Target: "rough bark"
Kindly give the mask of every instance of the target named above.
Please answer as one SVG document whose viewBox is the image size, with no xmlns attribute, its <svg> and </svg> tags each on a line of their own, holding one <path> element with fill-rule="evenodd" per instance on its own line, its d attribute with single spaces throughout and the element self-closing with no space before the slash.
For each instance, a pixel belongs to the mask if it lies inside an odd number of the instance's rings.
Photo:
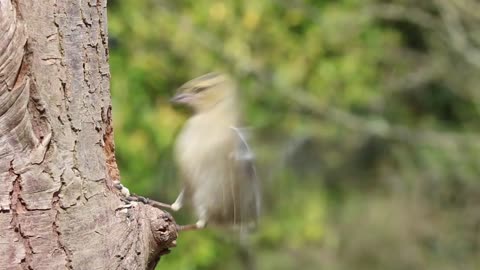
<svg viewBox="0 0 480 270">
<path fill-rule="evenodd" d="M 106 13 L 106 0 L 77 1 L 59 0 L 0 0 L 0 269 L 153 269 L 162 253 L 175 244 L 176 232 L 175 223 L 169 214 L 160 210 L 140 204 L 126 209 L 120 195 L 111 187 L 120 176 L 115 162 L 110 97 Z"/>
</svg>

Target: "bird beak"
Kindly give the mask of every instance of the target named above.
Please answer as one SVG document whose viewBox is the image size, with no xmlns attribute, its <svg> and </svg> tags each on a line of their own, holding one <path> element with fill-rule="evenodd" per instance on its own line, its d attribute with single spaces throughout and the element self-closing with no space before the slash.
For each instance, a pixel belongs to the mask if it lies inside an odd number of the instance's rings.
<svg viewBox="0 0 480 270">
<path fill-rule="evenodd" d="M 184 104 L 189 103 L 193 98 L 193 94 L 181 93 L 174 96 L 174 97 L 170 99 L 170 102 L 178 104 Z"/>
</svg>

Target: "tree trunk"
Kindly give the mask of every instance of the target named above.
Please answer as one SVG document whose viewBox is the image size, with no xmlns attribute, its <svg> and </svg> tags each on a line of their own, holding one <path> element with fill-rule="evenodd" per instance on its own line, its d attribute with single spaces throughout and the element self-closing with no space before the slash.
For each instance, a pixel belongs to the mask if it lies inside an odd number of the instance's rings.
<svg viewBox="0 0 480 270">
<path fill-rule="evenodd" d="M 119 193 L 113 187 L 113 181 L 120 179 L 114 154 L 113 132 L 111 124 L 111 102 L 110 98 L 106 12 L 106 0 L 69 1 L 65 0 L 0 0 L 0 269 L 153 269 L 161 255 L 173 245 L 177 234 L 175 224 L 169 213 L 141 204 L 125 209 Z"/>
</svg>

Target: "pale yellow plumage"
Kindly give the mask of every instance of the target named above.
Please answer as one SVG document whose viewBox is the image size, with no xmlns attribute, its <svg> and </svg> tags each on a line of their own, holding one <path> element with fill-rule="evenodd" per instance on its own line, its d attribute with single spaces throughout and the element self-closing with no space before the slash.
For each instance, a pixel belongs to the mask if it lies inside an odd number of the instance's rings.
<svg viewBox="0 0 480 270">
<path fill-rule="evenodd" d="M 198 219 L 195 228 L 202 228 L 208 223 L 226 225 L 240 225 L 253 222 L 257 219 L 259 212 L 259 188 L 251 157 L 253 156 L 240 129 L 240 110 L 237 98 L 236 86 L 232 80 L 224 74 L 211 73 L 192 80 L 181 86 L 172 101 L 185 104 L 194 110 L 193 116 L 186 122 L 175 143 L 175 157 L 184 185 L 184 189 L 171 208 L 175 210 L 181 209 L 184 201 L 191 201 Z"/>
</svg>

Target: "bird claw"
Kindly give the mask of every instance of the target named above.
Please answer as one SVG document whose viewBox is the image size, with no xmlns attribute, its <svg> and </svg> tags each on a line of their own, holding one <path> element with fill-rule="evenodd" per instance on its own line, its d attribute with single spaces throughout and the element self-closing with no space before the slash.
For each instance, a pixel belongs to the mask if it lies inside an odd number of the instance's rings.
<svg viewBox="0 0 480 270">
<path fill-rule="evenodd" d="M 121 183 L 117 182 L 115 184 L 114 182 L 114 187 L 118 189 L 126 198 L 130 197 L 130 193 L 129 189 L 122 185 Z"/>
<path fill-rule="evenodd" d="M 139 201 L 145 204 L 149 204 L 150 202 L 151 201 L 147 198 L 140 196 L 138 196 L 138 201 Z"/>
</svg>

